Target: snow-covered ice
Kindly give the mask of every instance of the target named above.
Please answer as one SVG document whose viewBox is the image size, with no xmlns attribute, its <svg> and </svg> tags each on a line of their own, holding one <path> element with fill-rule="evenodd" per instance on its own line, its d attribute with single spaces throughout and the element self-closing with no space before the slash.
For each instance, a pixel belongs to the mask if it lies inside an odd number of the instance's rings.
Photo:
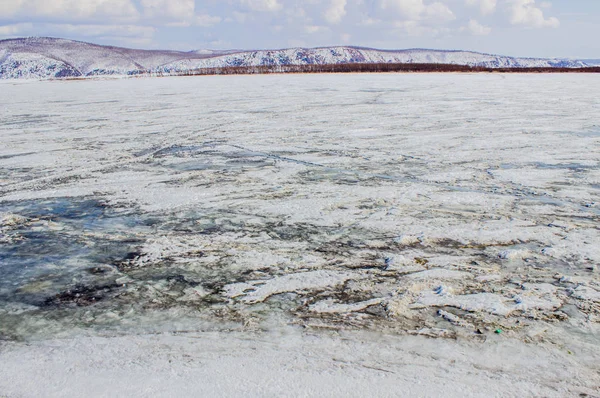
<svg viewBox="0 0 600 398">
<path fill-rule="evenodd" d="M 1 82 L 0 90 L 0 340 L 0 394 L 57 396 L 67 381 L 55 362 L 83 364 L 73 371 L 90 381 L 70 385 L 75 396 L 112 378 L 130 396 L 176 391 L 188 377 L 211 377 L 202 391 L 238 395 L 277 394 L 285 384 L 299 395 L 356 395 L 438 395 L 444 384 L 477 397 L 489 386 L 491 395 L 598 395 L 599 332 L 600 190 L 600 78 L 594 75 L 349 74 L 345 75 L 278 75 L 51 82 Z M 43 377 L 50 389 L 44 392 L 26 383 L 24 373 L 43 369 L 33 362 L 45 357 Z M 325 382 L 319 391 L 320 369 L 353 388 L 336 390 L 336 383 Z M 151 372 L 129 388 L 125 380 L 147 365 Z M 274 378 L 261 378 L 259 362 L 272 355 L 276 360 L 266 368 Z M 232 372 L 247 380 L 248 394 L 241 389 L 244 383 L 227 384 Z M 215 357 L 228 348 L 230 357 L 219 372 Z M 155 378 L 166 369 L 173 369 L 173 379 Z M 59 359 L 51 356 L 56 347 L 67 347 Z M 202 350 L 213 352 L 204 369 Z M 120 357 L 113 370 L 106 365 Z M 303 376 L 295 380 L 286 369 Z M 369 377 L 382 378 L 376 387 Z"/>
</svg>

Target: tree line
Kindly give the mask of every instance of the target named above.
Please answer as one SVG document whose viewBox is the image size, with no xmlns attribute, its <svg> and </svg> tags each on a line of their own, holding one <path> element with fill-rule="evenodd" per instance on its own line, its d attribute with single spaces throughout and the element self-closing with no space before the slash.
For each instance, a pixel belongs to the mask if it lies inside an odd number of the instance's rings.
<svg viewBox="0 0 600 398">
<path fill-rule="evenodd" d="M 194 69 L 181 72 L 158 73 L 161 75 L 177 75 L 181 76 L 214 75 L 259 74 L 282 73 L 371 73 L 404 72 L 437 73 L 442 72 L 479 73 L 483 72 L 492 73 L 600 73 L 600 67 L 571 68 L 557 67 L 509 67 L 495 68 L 476 66 L 442 64 L 392 63 L 345 63 L 343 64 L 318 64 L 296 65 L 272 65 L 250 66 L 232 66 Z"/>
</svg>

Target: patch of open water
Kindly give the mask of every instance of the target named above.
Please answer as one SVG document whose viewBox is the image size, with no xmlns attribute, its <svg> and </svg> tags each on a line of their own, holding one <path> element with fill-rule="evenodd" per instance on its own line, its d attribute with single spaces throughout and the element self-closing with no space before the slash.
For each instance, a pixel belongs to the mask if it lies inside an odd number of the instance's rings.
<svg viewBox="0 0 600 398">
<path fill-rule="evenodd" d="M 4 234 L 10 239 L 0 244 L 0 269 L 3 275 L 0 281 L 0 301 L 16 301 L 34 305 L 42 304 L 47 298 L 73 286 L 88 283 L 94 279 L 94 273 L 103 273 L 101 269 L 125 258 L 141 243 L 140 235 L 136 233 L 136 229 L 148 229 L 142 217 L 132 212 L 120 212 L 95 199 L 58 198 L 51 200 L 13 202 L 0 204 L 0 212 L 21 217 L 23 221 L 16 225 L 5 229 Z"/>
</svg>

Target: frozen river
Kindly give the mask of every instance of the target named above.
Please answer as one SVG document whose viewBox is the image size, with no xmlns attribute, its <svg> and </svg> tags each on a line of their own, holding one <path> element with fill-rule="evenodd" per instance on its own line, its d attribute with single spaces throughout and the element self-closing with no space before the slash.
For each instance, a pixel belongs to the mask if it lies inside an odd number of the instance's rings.
<svg viewBox="0 0 600 398">
<path fill-rule="evenodd" d="M 384 333 L 393 336 L 419 335 L 462 340 L 478 344 L 501 337 L 524 343 L 562 346 L 572 340 L 593 358 L 598 357 L 600 306 L 600 77 L 593 75 L 412 74 L 350 75 L 292 75 L 1 83 L 0 108 L 0 340 L 35 340 L 165 332 L 262 333 L 284 330 Z M 587 394 L 597 380 L 587 378 L 579 384 Z"/>
</svg>

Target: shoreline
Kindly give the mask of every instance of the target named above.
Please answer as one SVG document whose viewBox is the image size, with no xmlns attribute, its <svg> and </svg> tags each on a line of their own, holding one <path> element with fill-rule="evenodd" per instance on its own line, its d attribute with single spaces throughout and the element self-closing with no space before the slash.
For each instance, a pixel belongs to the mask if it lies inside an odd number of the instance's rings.
<svg viewBox="0 0 600 398">
<path fill-rule="evenodd" d="M 158 72 L 147 72 L 132 74 L 113 74 L 70 77 L 54 77 L 34 79 L 25 78 L 5 79 L 0 78 L 0 82 L 11 83 L 25 81 L 72 81 L 111 80 L 137 78 L 189 77 L 202 76 L 256 75 L 311 75 L 320 74 L 324 75 L 337 74 L 421 74 L 534 74 L 542 75 L 551 74 L 600 74 L 600 67 L 567 68 L 557 67 L 548 68 L 544 67 L 525 68 L 517 67 L 498 68 L 476 67 L 461 65 L 435 64 L 328 64 L 324 65 L 289 65 L 267 66 L 250 66 L 194 69 L 190 71 L 162 73 Z"/>
</svg>

